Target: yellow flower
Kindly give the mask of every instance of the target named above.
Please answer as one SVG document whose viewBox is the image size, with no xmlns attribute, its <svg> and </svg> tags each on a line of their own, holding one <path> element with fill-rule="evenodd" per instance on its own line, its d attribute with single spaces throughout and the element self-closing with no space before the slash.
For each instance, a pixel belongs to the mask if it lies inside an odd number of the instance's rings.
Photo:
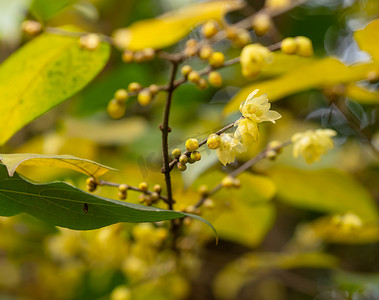
<svg viewBox="0 0 379 300">
<path fill-rule="evenodd" d="M 273 123 L 278 119 L 282 117 L 278 112 L 270 110 L 271 104 L 269 103 L 266 95 L 262 95 L 258 97 L 254 98 L 254 96 L 258 93 L 259 89 L 256 89 L 247 97 L 246 101 L 242 102 L 240 106 L 240 110 L 243 116 L 257 123 L 260 123 L 265 121 L 269 121 Z"/>
<path fill-rule="evenodd" d="M 312 163 L 320 160 L 321 156 L 334 147 L 333 142 L 331 138 L 337 134 L 334 130 L 328 129 L 319 129 L 315 130 L 309 130 L 303 133 L 298 133 L 294 135 L 291 139 L 294 144 L 293 153 L 294 157 L 298 157 L 300 154 L 304 157 L 307 163 Z"/>
<path fill-rule="evenodd" d="M 268 49 L 268 48 L 263 46 L 259 44 L 251 44 L 244 47 L 242 51 L 240 56 L 240 60 L 242 71 L 243 76 L 248 77 L 253 77 L 258 75 L 264 66 L 272 61 L 272 53 Z"/>
<path fill-rule="evenodd" d="M 238 125 L 237 130 L 236 130 L 234 135 L 236 140 L 241 140 L 242 144 L 246 146 L 250 145 L 253 142 L 258 140 L 259 133 L 257 123 L 247 118 L 246 118 L 239 120 L 236 124 Z"/>
<path fill-rule="evenodd" d="M 220 161 L 223 165 L 225 165 L 234 161 L 235 159 L 235 155 L 236 153 L 240 153 L 246 151 L 246 148 L 241 144 L 239 140 L 234 137 L 233 134 L 229 133 L 224 133 L 220 135 L 221 140 L 221 144 L 220 146 L 216 151 L 217 156 Z"/>
</svg>

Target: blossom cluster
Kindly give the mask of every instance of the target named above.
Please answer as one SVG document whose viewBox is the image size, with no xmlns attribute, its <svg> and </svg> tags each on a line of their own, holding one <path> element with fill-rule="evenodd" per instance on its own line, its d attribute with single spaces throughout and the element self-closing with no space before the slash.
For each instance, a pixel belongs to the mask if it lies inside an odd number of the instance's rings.
<svg viewBox="0 0 379 300">
<path fill-rule="evenodd" d="M 222 164 L 226 165 L 227 164 L 233 162 L 237 153 L 241 153 L 246 151 L 249 145 L 258 140 L 259 135 L 258 124 L 265 121 L 269 121 L 273 123 L 282 116 L 278 112 L 270 110 L 271 104 L 269 103 L 266 95 L 255 97 L 259 90 L 257 89 L 251 92 L 245 101 L 240 104 L 240 111 L 243 117 L 234 124 L 238 127 L 237 128 L 234 133 L 224 133 L 220 135 L 221 141 L 220 146 L 216 151 L 218 158 Z"/>
</svg>

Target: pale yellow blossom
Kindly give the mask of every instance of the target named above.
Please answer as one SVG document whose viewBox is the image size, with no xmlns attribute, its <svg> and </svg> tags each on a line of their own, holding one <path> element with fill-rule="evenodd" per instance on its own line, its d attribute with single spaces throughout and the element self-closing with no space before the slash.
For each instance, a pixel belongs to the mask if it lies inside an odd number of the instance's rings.
<svg viewBox="0 0 379 300">
<path fill-rule="evenodd" d="M 272 53 L 268 49 L 268 48 L 263 46 L 259 44 L 250 44 L 245 46 L 242 51 L 240 57 L 241 69 L 243 76 L 248 77 L 253 77 L 259 74 L 264 67 L 272 61 L 273 57 Z"/>
<path fill-rule="evenodd" d="M 294 135 L 291 139 L 294 144 L 293 151 L 294 158 L 300 155 L 304 157 L 307 163 L 312 163 L 320 160 L 321 156 L 334 147 L 333 142 L 331 138 L 337 134 L 334 130 L 328 129 L 319 129 L 315 130 L 309 130 L 303 133 L 298 133 Z"/>
<path fill-rule="evenodd" d="M 224 165 L 231 163 L 235 160 L 235 157 L 236 153 L 241 153 L 245 151 L 246 151 L 246 147 L 243 146 L 240 141 L 233 136 L 233 134 L 229 133 L 224 133 L 220 135 L 221 140 L 221 144 L 220 146 L 216 151 L 217 156 L 221 163 Z"/>
<path fill-rule="evenodd" d="M 237 130 L 236 130 L 234 135 L 235 139 L 240 140 L 243 145 L 247 146 L 258 140 L 259 133 L 257 123 L 248 118 L 244 118 L 235 123 L 238 125 Z"/>
<path fill-rule="evenodd" d="M 247 101 L 242 102 L 240 106 L 240 110 L 243 116 L 257 123 L 260 123 L 265 121 L 269 121 L 273 123 L 282 116 L 278 112 L 270 110 L 271 105 L 268 101 L 266 94 L 253 98 L 258 93 L 259 89 L 257 89 L 250 93 L 246 100 Z"/>
</svg>

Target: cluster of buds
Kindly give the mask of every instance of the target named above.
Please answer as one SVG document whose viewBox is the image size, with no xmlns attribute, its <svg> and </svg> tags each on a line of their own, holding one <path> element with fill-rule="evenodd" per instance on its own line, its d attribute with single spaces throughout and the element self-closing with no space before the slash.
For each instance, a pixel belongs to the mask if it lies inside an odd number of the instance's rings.
<svg viewBox="0 0 379 300">
<path fill-rule="evenodd" d="M 201 160 L 201 155 L 199 151 L 197 151 L 199 147 L 199 143 L 197 139 L 191 138 L 186 141 L 185 145 L 187 151 L 183 154 L 182 154 L 180 149 L 177 148 L 172 151 L 172 156 L 173 154 L 174 158 L 178 160 L 177 165 L 178 169 L 181 171 L 185 171 L 187 168 L 186 164 L 188 163 L 192 164 L 196 162 L 197 161 Z"/>
<path fill-rule="evenodd" d="M 294 38 L 290 37 L 284 39 L 281 43 L 281 49 L 283 53 L 288 54 L 296 54 L 300 56 L 307 57 L 309 57 L 313 55 L 313 48 L 312 41 L 308 38 L 303 36 L 299 36 Z"/>
<path fill-rule="evenodd" d="M 146 106 L 152 102 L 154 96 L 158 93 L 160 89 L 158 85 L 153 84 L 148 87 L 144 88 L 137 82 L 133 82 L 129 84 L 127 91 L 124 89 L 120 89 L 115 92 L 114 96 L 108 104 L 107 110 L 109 115 L 114 119 L 118 119 L 124 116 L 126 109 L 126 100 L 130 97 L 128 96 L 137 95 L 137 99 L 138 103 L 142 106 Z"/>
<path fill-rule="evenodd" d="M 272 23 L 271 19 L 269 15 L 264 13 L 260 13 L 255 16 L 252 22 L 252 28 L 257 36 L 262 36 L 266 34 L 271 28 L 272 27 Z"/>
<path fill-rule="evenodd" d="M 181 69 L 181 73 L 188 81 L 193 83 L 197 85 L 197 87 L 201 89 L 205 89 L 207 86 L 207 81 L 203 78 L 201 77 L 200 73 L 194 70 L 192 70 L 192 67 L 188 65 L 184 65 Z M 218 87 L 222 86 L 223 81 L 220 73 L 216 71 L 211 71 L 208 75 L 208 81 L 211 86 Z M 219 52 L 214 52 L 211 57 L 213 56 L 212 63 L 216 64 L 222 60 L 222 65 L 224 61 L 224 59 L 223 54 Z M 218 55 L 221 54 L 222 56 Z"/>
<path fill-rule="evenodd" d="M 87 190 L 90 192 L 94 192 L 96 189 L 98 184 L 95 178 L 94 177 L 90 177 L 86 179 Z"/>
<path fill-rule="evenodd" d="M 156 51 L 152 48 L 146 48 L 144 49 L 136 52 L 129 50 L 125 50 L 122 54 L 121 59 L 126 63 L 130 63 L 134 62 L 139 63 L 150 61 L 154 59 L 156 54 Z"/>
<path fill-rule="evenodd" d="M 202 26 L 201 31 L 202 35 L 207 39 L 209 39 L 215 36 L 219 31 L 219 24 L 215 21 L 212 20 L 207 22 Z"/>
<path fill-rule="evenodd" d="M 139 195 L 138 199 L 140 203 L 143 203 L 149 206 L 158 202 L 160 198 L 160 194 L 162 190 L 161 185 L 157 184 L 153 186 L 153 191 L 149 191 L 148 188 L 148 183 L 144 182 L 141 182 L 138 186 L 139 191 L 143 194 Z"/>
</svg>

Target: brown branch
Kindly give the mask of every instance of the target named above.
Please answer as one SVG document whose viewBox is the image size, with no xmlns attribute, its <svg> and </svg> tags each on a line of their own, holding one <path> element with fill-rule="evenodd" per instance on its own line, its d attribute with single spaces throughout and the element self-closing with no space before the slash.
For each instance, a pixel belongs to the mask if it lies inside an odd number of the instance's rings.
<svg viewBox="0 0 379 300">
<path fill-rule="evenodd" d="M 167 197 L 168 201 L 169 209 L 173 209 L 172 189 L 169 162 L 168 134 L 172 130 L 169 126 L 169 116 L 171 105 L 173 92 L 176 88 L 174 84 L 175 78 L 176 73 L 178 68 L 178 63 L 172 62 L 172 66 L 169 84 L 168 85 L 168 92 L 165 106 L 164 111 L 163 122 L 160 127 L 162 134 L 163 170 L 162 170 L 165 176 L 165 180 L 167 189 Z"/>
<path fill-rule="evenodd" d="M 97 180 L 96 183 L 101 186 L 109 186 L 116 187 L 118 188 L 121 184 L 113 182 L 102 180 Z M 146 194 L 150 195 L 154 192 L 148 191 L 144 191 L 138 188 L 133 186 L 127 185 L 128 186 L 128 190 L 130 190 L 143 193 Z M 168 203 L 168 198 L 164 196 L 159 195 L 159 198 L 165 202 Z"/>
<path fill-rule="evenodd" d="M 286 141 L 275 147 L 266 146 L 263 150 L 251 159 L 243 164 L 239 167 L 227 175 L 234 178 L 236 177 L 243 172 L 247 170 L 255 164 L 261 160 L 267 157 L 267 153 L 272 150 L 272 151 L 276 151 L 276 152 L 284 147 L 289 145 L 293 142 L 289 140 L 290 141 Z M 217 185 L 210 191 L 210 192 L 205 195 L 202 196 L 199 200 L 194 206 L 197 208 L 201 206 L 208 197 L 214 194 L 222 188 L 222 184 L 221 183 Z"/>
<path fill-rule="evenodd" d="M 214 133 L 215 134 L 220 135 L 226 131 L 234 126 L 236 122 L 237 122 L 244 117 L 242 117 L 236 121 L 231 123 Z M 180 159 L 176 158 L 172 160 L 169 165 L 170 170 L 172 170 L 173 169 L 175 165 L 179 160 Z M 207 143 L 208 137 L 200 142 L 199 143 L 199 147 L 200 147 Z M 189 157 L 191 153 L 190 151 L 186 150 L 183 154 Z"/>
</svg>

